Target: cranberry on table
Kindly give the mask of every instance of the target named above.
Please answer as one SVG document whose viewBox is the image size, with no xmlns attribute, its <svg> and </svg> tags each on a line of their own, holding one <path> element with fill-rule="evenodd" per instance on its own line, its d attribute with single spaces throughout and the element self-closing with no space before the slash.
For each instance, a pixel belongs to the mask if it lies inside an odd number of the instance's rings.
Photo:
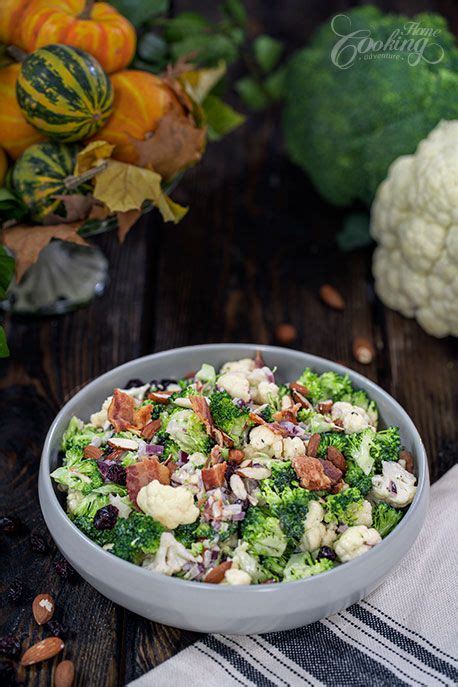
<svg viewBox="0 0 458 687">
<path fill-rule="evenodd" d="M 21 529 L 21 523 L 17 518 L 4 515 L 0 515 L 0 532 L 7 534 L 17 534 Z"/>
<path fill-rule="evenodd" d="M 0 637 L 0 654 L 8 657 L 13 658 L 19 655 L 21 647 L 20 643 L 16 636 L 12 635 L 5 635 Z"/>
<path fill-rule="evenodd" d="M 108 530 L 113 528 L 116 523 L 119 511 L 115 506 L 110 504 L 99 509 L 96 513 L 94 517 L 94 527 L 100 530 Z"/>
<path fill-rule="evenodd" d="M 58 576 L 65 580 L 69 580 L 70 581 L 76 578 L 76 572 L 70 564 L 66 559 L 62 557 L 54 565 L 56 573 L 58 574 Z"/>
</svg>

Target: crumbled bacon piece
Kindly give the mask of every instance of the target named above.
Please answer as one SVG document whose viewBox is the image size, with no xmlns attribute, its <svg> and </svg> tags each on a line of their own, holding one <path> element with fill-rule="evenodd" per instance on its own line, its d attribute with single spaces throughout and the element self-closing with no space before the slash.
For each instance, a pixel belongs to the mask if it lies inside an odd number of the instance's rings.
<svg viewBox="0 0 458 687">
<path fill-rule="evenodd" d="M 119 389 L 115 389 L 112 400 L 109 406 L 107 415 L 109 421 L 113 426 L 116 432 L 125 431 L 133 425 L 135 404 L 133 397 Z"/>
<path fill-rule="evenodd" d="M 169 472 L 169 475 L 171 478 L 175 471 L 179 469 L 179 467 L 175 462 L 171 460 L 171 461 L 164 464 Z"/>
<path fill-rule="evenodd" d="M 168 468 L 157 460 L 157 458 L 148 458 L 126 467 L 126 484 L 129 496 L 133 503 L 136 503 L 137 496 L 141 488 L 153 481 L 158 480 L 161 484 L 168 485 L 170 482 L 170 474 Z"/>
<path fill-rule="evenodd" d="M 223 485 L 225 480 L 225 475 L 227 467 L 227 463 L 223 462 L 224 463 L 219 463 L 210 468 L 203 468 L 201 472 L 202 479 L 206 490 L 214 489 Z"/>
<path fill-rule="evenodd" d="M 245 457 L 245 455 L 243 451 L 238 449 L 230 449 L 229 452 L 228 457 L 228 461 L 238 464 L 242 463 Z"/>
<path fill-rule="evenodd" d="M 191 396 L 190 399 L 191 407 L 205 427 L 207 434 L 215 440 L 217 444 L 221 446 L 232 447 L 234 442 L 227 434 L 215 426 L 211 414 L 209 406 L 204 396 Z"/>
<path fill-rule="evenodd" d="M 338 468 L 334 464 L 328 460 L 321 460 L 323 467 L 324 473 L 330 480 L 332 486 L 338 483 L 342 478 L 343 472 Z"/>
<path fill-rule="evenodd" d="M 154 407 L 150 404 L 146 404 L 141 406 L 134 411 L 134 419 L 133 424 L 136 428 L 141 430 L 151 419 L 151 413 Z"/>
<path fill-rule="evenodd" d="M 346 468 L 346 461 L 344 456 L 340 450 L 333 446 L 328 446 L 326 456 L 327 460 L 334 464 L 337 468 L 343 472 L 345 472 Z"/>
<path fill-rule="evenodd" d="M 326 400 L 328 401 L 323 401 L 318 403 L 317 408 L 318 412 L 322 414 L 328 414 L 331 412 L 333 404 L 333 400 Z"/>
<path fill-rule="evenodd" d="M 297 403 L 288 408 L 278 411 L 273 415 L 274 419 L 279 422 L 285 421 L 290 422 L 294 424 L 298 424 L 297 417 L 297 413 L 301 407 L 301 403 Z"/>
<path fill-rule="evenodd" d="M 320 434 L 316 433 L 310 437 L 310 438 L 307 445 L 307 455 L 310 456 L 315 457 L 320 443 Z"/>
<path fill-rule="evenodd" d="M 290 389 L 296 391 L 304 396 L 307 396 L 309 392 L 306 386 L 296 381 L 297 382 L 290 383 L 289 386 Z"/>
<path fill-rule="evenodd" d="M 334 427 L 335 426 L 342 429 L 344 428 L 343 422 L 344 421 L 340 418 L 333 420 Z"/>
<path fill-rule="evenodd" d="M 218 584 L 222 582 L 224 578 L 226 571 L 230 569 L 232 565 L 232 561 L 226 561 L 216 566 L 207 573 L 204 579 L 204 582 L 209 583 Z"/>
<path fill-rule="evenodd" d="M 258 414 L 250 411 L 249 416 L 250 420 L 251 420 L 257 425 L 263 425 L 268 423 Z"/>
<path fill-rule="evenodd" d="M 293 460 L 293 466 L 302 487 L 313 491 L 320 490 L 328 490 L 331 485 L 331 479 L 325 474 L 323 464 L 319 459 L 309 456 L 296 456 Z"/>
<path fill-rule="evenodd" d="M 221 446 L 217 445 L 215 445 L 212 449 L 210 453 L 210 461 L 211 465 L 215 465 L 223 460 L 222 455 Z"/>
<path fill-rule="evenodd" d="M 141 433 L 144 439 L 149 440 L 160 430 L 161 426 L 161 419 L 160 418 L 153 420 L 151 420 L 144 425 L 141 431 Z"/>
<path fill-rule="evenodd" d="M 119 462 L 126 452 L 125 449 L 119 448 L 114 448 L 108 447 L 110 448 L 109 452 L 105 452 L 104 454 L 104 458 L 112 461 Z"/>
<path fill-rule="evenodd" d="M 102 449 L 98 447 L 91 445 L 87 445 L 83 450 L 83 457 L 86 459 L 98 460 L 103 454 L 104 453 Z"/>
<path fill-rule="evenodd" d="M 164 404 L 168 404 L 170 400 L 170 396 L 175 392 L 169 391 L 154 391 L 148 394 L 148 399 L 153 401 L 156 403 Z"/>
<path fill-rule="evenodd" d="M 405 450 L 402 450 L 399 455 L 399 459 L 405 461 L 405 468 L 408 472 L 413 473 L 414 467 L 414 460 L 412 455 L 409 451 Z"/>
</svg>

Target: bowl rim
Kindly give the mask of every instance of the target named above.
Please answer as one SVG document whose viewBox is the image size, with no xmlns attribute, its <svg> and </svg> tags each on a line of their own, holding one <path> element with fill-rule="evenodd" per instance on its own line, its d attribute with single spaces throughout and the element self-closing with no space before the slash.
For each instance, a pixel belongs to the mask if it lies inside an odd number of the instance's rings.
<svg viewBox="0 0 458 687">
<path fill-rule="evenodd" d="M 263 344 L 241 343 L 211 343 L 177 347 L 149 354 L 133 359 L 111 369 L 89 382 L 66 402 L 54 419 L 48 431 L 44 444 L 40 462 L 39 491 L 39 498 L 42 511 L 47 507 L 43 503 L 46 497 L 51 500 L 51 505 L 70 531 L 100 559 L 100 563 L 105 562 L 120 566 L 120 571 L 139 575 L 146 580 L 151 580 L 151 575 L 158 582 L 168 583 L 190 590 L 217 593 L 223 589 L 225 593 L 253 593 L 260 594 L 286 588 L 293 589 L 305 583 L 311 585 L 318 584 L 325 579 L 332 579 L 344 568 L 350 572 L 349 565 L 355 574 L 373 560 L 375 556 L 389 550 L 390 545 L 400 528 L 405 529 L 414 517 L 429 486 L 429 476 L 426 452 L 420 435 L 410 416 L 396 400 L 375 382 L 350 368 L 325 358 L 294 349 Z M 323 363 L 341 374 L 348 374 L 354 383 L 374 387 L 384 400 L 389 403 L 404 421 L 415 443 L 415 459 L 417 471 L 417 488 L 415 496 L 407 512 L 399 524 L 375 547 L 358 557 L 318 575 L 290 582 L 281 582 L 250 585 L 224 585 L 186 580 L 152 571 L 115 556 L 88 538 L 70 519 L 58 500 L 50 474 L 51 445 L 62 417 L 74 405 L 86 394 L 88 389 L 96 387 L 114 373 L 121 373 L 134 363 L 167 357 L 176 352 L 205 351 L 216 351 L 226 349 L 234 351 L 250 349 L 274 355 L 278 350 L 300 360 L 305 355 L 309 360 L 310 367 Z"/>
</svg>

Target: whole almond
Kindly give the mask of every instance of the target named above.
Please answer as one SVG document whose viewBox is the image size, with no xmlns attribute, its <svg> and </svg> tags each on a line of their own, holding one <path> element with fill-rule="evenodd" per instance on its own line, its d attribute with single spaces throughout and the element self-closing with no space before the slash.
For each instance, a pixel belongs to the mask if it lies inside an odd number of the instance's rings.
<svg viewBox="0 0 458 687">
<path fill-rule="evenodd" d="M 73 683 L 75 674 L 75 670 L 73 662 L 69 660 L 64 660 L 58 664 L 55 670 L 54 677 L 54 687 L 71 687 Z"/>
<path fill-rule="evenodd" d="M 372 344 L 368 339 L 361 337 L 356 337 L 353 342 L 353 346 L 352 349 L 354 358 L 361 364 L 370 364 L 375 356 L 375 352 L 374 348 Z"/>
<path fill-rule="evenodd" d="M 227 561 L 218 565 L 209 571 L 203 581 L 207 583 L 219 584 L 224 578 L 226 570 L 230 569 L 233 562 Z"/>
<path fill-rule="evenodd" d="M 84 447 L 83 452 L 83 457 L 86 459 L 98 460 L 103 455 L 104 451 L 100 448 L 95 446 L 89 445 L 88 445 Z"/>
<path fill-rule="evenodd" d="M 38 625 L 42 625 L 48 622 L 53 616 L 55 608 L 55 603 L 52 597 L 48 594 L 38 594 L 35 598 L 32 604 L 32 609 L 33 615 Z"/>
<path fill-rule="evenodd" d="M 276 327 L 275 332 L 275 336 L 278 341 L 283 344 L 288 345 L 294 342 L 297 337 L 297 330 L 295 326 L 289 323 L 281 323 Z"/>
<path fill-rule="evenodd" d="M 20 664 L 24 666 L 27 666 L 47 660 L 55 656 L 63 650 L 64 646 L 64 642 L 58 637 L 52 636 L 44 639 L 35 644 L 25 652 L 21 659 Z"/>
<path fill-rule="evenodd" d="M 322 301 L 328 306 L 333 309 L 341 311 L 345 309 L 346 305 L 344 299 L 340 293 L 336 288 L 329 284 L 325 284 L 320 287 L 319 295 Z"/>
</svg>

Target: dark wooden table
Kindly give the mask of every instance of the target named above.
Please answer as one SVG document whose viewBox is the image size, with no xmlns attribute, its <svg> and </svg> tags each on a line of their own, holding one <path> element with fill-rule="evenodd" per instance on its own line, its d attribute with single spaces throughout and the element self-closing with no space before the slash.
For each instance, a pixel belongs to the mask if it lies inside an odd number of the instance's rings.
<svg viewBox="0 0 458 687">
<path fill-rule="evenodd" d="M 180 226 L 161 225 L 152 215 L 144 218 L 120 248 L 113 234 L 96 239 L 110 260 L 110 285 L 105 295 L 84 310 L 58 318 L 40 319 L 5 318 L 12 356 L 0 366 L 1 511 L 18 516 L 30 531 L 45 532 L 37 497 L 37 473 L 43 440 L 54 415 L 72 394 L 101 373 L 136 356 L 181 345 L 209 342 L 246 342 L 275 343 L 275 327 L 285 321 L 297 326 L 296 348 L 340 361 L 376 380 L 404 406 L 419 428 L 428 453 L 432 480 L 436 479 L 456 461 L 458 445 L 456 431 L 456 341 L 432 339 L 414 323 L 387 309 L 374 297 L 370 269 L 370 249 L 342 255 L 337 249 L 333 238 L 345 213 L 326 204 L 317 195 L 304 175 L 287 161 L 282 151 L 278 110 L 249 117 L 247 124 L 220 144 L 211 145 L 202 164 L 187 174 L 175 197 L 192 208 Z M 31 616 L 30 599 L 39 592 L 49 592 L 55 597 L 60 616 L 71 628 L 64 654 L 76 662 L 77 686 L 94 687 L 122 685 L 169 658 L 197 636 L 150 622 L 111 603 L 82 580 L 75 583 L 64 582 L 54 573 L 55 549 L 42 556 L 30 551 L 26 534 L 1 540 L 1 617 L 5 632 L 16 631 L 27 645 L 42 636 Z M 298 0 L 249 3 L 253 31 L 266 31 L 288 42 L 289 51 L 304 43 L 316 25 L 332 12 L 349 7 L 349 2 L 305 2 Z M 383 2 L 386 9 L 410 12 L 435 9 L 445 14 L 457 29 L 458 11 L 453 0 Z M 348 306 L 342 314 L 327 309 L 317 298 L 318 287 L 326 281 L 335 284 L 345 296 Z M 359 366 L 352 358 L 351 343 L 354 336 L 368 336 L 376 342 L 377 356 L 370 366 Z M 19 673 L 26 686 L 51 685 L 52 662 Z M 4 593 L 16 575 L 27 584 L 29 599 L 14 605 Z M 210 3 L 176 2 L 177 9 L 209 7 Z"/>
</svg>

